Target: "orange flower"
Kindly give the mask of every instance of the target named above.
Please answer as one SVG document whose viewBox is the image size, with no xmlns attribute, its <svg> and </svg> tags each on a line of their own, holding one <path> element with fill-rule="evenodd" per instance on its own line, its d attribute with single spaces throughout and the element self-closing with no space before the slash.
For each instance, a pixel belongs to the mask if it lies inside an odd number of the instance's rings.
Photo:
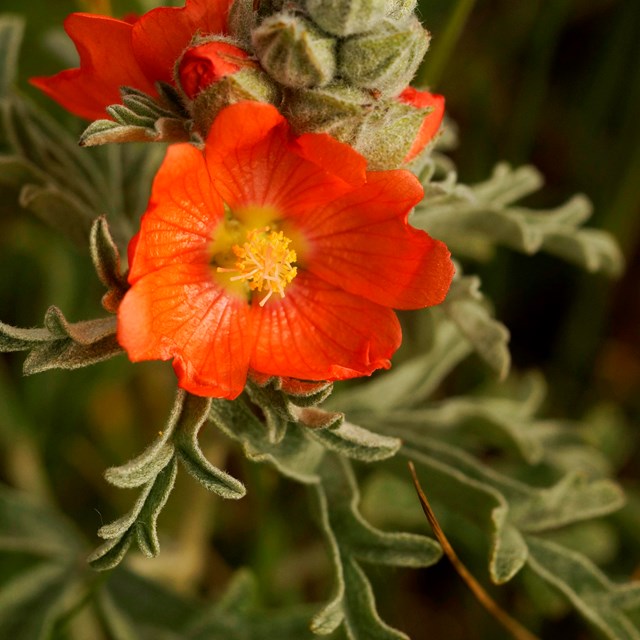
<svg viewBox="0 0 640 640">
<path fill-rule="evenodd" d="M 273 106 L 245 101 L 224 109 L 214 121 L 203 153 L 189 144 L 171 146 L 154 182 L 151 198 L 139 232 L 130 245 L 130 288 L 118 310 L 118 339 L 132 361 L 172 358 L 181 388 L 199 395 L 233 398 L 242 392 L 249 372 L 308 380 L 337 380 L 372 374 L 375 369 L 386 368 L 401 339 L 400 325 L 392 308 L 409 309 L 438 304 L 444 299 L 454 271 L 446 245 L 407 225 L 407 215 L 424 194 L 418 180 L 408 171 L 367 172 L 365 159 L 348 146 L 323 133 L 294 137 L 286 121 Z"/>
<path fill-rule="evenodd" d="M 75 13 L 68 16 L 64 24 L 65 30 L 74 42 L 80 57 L 80 67 L 63 71 L 54 76 L 31 78 L 32 83 L 72 113 L 91 120 L 106 118 L 105 107 L 121 102 L 120 87 L 130 86 L 156 97 L 155 82 L 173 83 L 174 63 L 195 35 L 223 33 L 226 28 L 227 16 L 231 0 L 187 0 L 183 8 L 161 7 L 148 12 L 136 20 L 119 20 L 99 15 Z"/>
<path fill-rule="evenodd" d="M 420 153 L 434 137 L 438 131 L 444 115 L 445 105 L 445 100 L 444 96 L 423 91 L 418 90 L 412 87 L 408 87 L 398 96 L 398 100 L 406 104 L 419 108 L 431 107 L 432 111 L 427 114 L 412 146 L 404 160 L 405 164 L 409 162 L 419 155 Z"/>
</svg>

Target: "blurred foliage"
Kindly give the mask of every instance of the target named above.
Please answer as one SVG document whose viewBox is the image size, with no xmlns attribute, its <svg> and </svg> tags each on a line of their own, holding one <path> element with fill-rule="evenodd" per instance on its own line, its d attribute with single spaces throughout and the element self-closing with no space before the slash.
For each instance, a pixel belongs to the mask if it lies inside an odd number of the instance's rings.
<svg viewBox="0 0 640 640">
<path fill-rule="evenodd" d="M 169 413 L 175 385 L 170 367 L 155 362 L 132 366 L 121 356 L 87 369 L 21 377 L 23 354 L 7 354 L 0 362 L 0 478 L 31 497 L 2 491 L 0 614 L 2 638 L 212 638 L 306 638 L 311 616 L 330 627 L 353 606 L 332 580 L 341 571 L 354 594 L 369 588 L 359 563 L 367 535 L 381 542 L 385 530 L 427 531 L 403 467 L 403 455 L 417 460 L 443 526 L 475 575 L 487 583 L 487 557 L 495 581 L 517 577 L 499 592 L 502 604 L 545 638 L 590 637 L 591 632 L 544 581 L 561 561 L 569 578 L 557 587 L 578 610 L 596 611 L 590 621 L 608 637 L 634 637 L 622 609 L 638 624 L 636 591 L 613 588 L 594 563 L 620 581 L 633 575 L 640 563 L 640 503 L 637 438 L 628 424 L 640 425 L 640 122 L 640 8 L 635 0 L 536 0 L 525 3 L 428 0 L 420 11 L 434 37 L 420 80 L 447 96 L 447 108 L 461 140 L 451 155 L 465 184 L 486 181 L 498 161 L 536 164 L 547 186 L 526 199 L 526 206 L 554 208 L 581 190 L 595 203 L 594 225 L 612 231 L 621 244 L 629 267 L 625 276 L 613 283 L 546 256 L 524 257 L 499 247 L 490 260 L 464 257 L 464 272 L 481 274 L 483 294 L 495 305 L 493 316 L 465 278 L 460 299 L 484 330 L 504 336 L 494 316 L 509 328 L 515 368 L 541 367 L 548 380 L 548 399 L 537 375 L 494 385 L 478 361 L 453 369 L 470 352 L 442 334 L 434 348 L 421 313 L 405 319 L 407 339 L 392 375 L 402 376 L 402 386 L 380 377 L 370 387 L 343 385 L 330 405 L 365 427 L 405 441 L 399 458 L 376 470 L 353 464 L 363 487 L 360 506 L 351 464 L 329 452 L 323 482 L 309 490 L 281 478 L 271 466 L 251 464 L 215 429 L 203 433 L 201 445 L 211 462 L 242 478 L 250 490 L 242 501 L 223 503 L 180 476 L 160 521 L 166 532 L 162 555 L 151 561 L 133 555 L 127 568 L 97 575 L 84 564 L 95 529 L 130 509 L 133 497 L 104 483 L 101 470 L 121 464 L 154 440 Z M 101 316 L 102 288 L 86 251 L 50 229 L 3 192 L 0 207 L 0 320 L 15 327 L 41 326 L 44 311 L 54 302 L 71 321 Z M 366 566 L 382 616 L 415 638 L 498 639 L 506 636 L 465 591 L 443 561 L 421 573 Z M 59 27 L 68 12 L 89 9 L 92 2 L 3 0 L 2 9 L 27 18 L 17 87 L 77 136 L 82 125 L 27 85 L 27 77 L 56 72 L 75 56 Z M 142 211 L 158 156 L 140 165 L 147 152 L 135 147 L 82 150 L 82 167 L 92 163 L 108 181 L 90 210 L 118 220 L 114 233 L 121 250 Z M 613 511 L 621 499 L 608 475 L 619 474 L 629 495 L 628 506 L 615 515 L 558 529 L 557 514 L 540 508 L 551 492 L 561 506 L 574 499 L 573 521 Z M 350 540 L 343 518 L 361 523 L 361 511 L 374 528 L 358 540 Z M 112 1 L 114 14 L 151 9 L 153 2 Z M 312 512 L 324 532 L 329 558 L 310 519 L 291 515 Z M 475 347 L 499 371 L 505 356 Z M 252 440 L 254 457 L 272 455 L 264 441 Z M 557 479 L 581 468 L 591 483 Z M 338 520 L 330 521 L 326 499 L 341 505 Z M 408 416 L 407 396 L 428 401 Z M 544 402 L 544 413 L 563 417 L 553 423 L 536 415 Z M 455 325 L 456 309 L 448 308 L 444 326 Z M 319 615 L 319 602 L 332 593 L 332 601 Z M 304 439 L 305 450 L 318 451 L 318 442 Z M 251 433 L 234 432 L 245 448 Z M 452 446 L 465 433 L 466 452 Z M 375 633 L 389 633 L 370 615 Z M 24 155 L 31 161 L 36 147 L 27 144 Z M 55 166 L 59 180 L 74 181 Z M 421 362 L 412 359 L 418 349 L 426 353 Z M 581 552 L 556 554 L 558 546 Z M 406 387 L 417 375 L 422 387 Z"/>
</svg>

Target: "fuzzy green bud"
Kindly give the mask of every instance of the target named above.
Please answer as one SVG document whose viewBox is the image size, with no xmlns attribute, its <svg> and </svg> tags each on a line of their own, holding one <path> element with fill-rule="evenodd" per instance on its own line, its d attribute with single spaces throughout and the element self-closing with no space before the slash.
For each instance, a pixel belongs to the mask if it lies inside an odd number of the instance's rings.
<svg viewBox="0 0 640 640">
<path fill-rule="evenodd" d="M 310 21 L 292 14 L 280 13 L 268 17 L 252 32 L 253 46 L 263 68 L 276 80 L 287 87 L 298 88 L 324 86 L 332 80 L 336 67 L 335 40 L 321 31 Z"/>
<path fill-rule="evenodd" d="M 413 14 L 417 6 L 417 0 L 388 0 L 388 10 L 387 17 L 388 17 L 394 20 L 404 20 Z"/>
<path fill-rule="evenodd" d="M 388 13 L 388 0 L 306 0 L 306 7 L 309 14 L 316 24 L 329 33 L 342 37 L 372 30 Z"/>
<path fill-rule="evenodd" d="M 371 113 L 353 147 L 368 159 L 368 170 L 385 170 L 398 168 L 404 165 L 423 124 L 426 115 L 430 112 L 431 108 L 419 109 L 392 99 L 380 102 L 375 110 Z"/>
<path fill-rule="evenodd" d="M 332 84 L 325 87 L 316 89 L 304 89 L 293 92 L 287 97 L 285 104 L 286 116 L 292 126 L 298 133 L 317 132 L 328 133 L 340 141 L 352 144 L 357 138 L 360 130 L 374 106 L 374 101 L 370 94 L 356 88 L 342 84 Z"/>
<path fill-rule="evenodd" d="M 275 83 L 260 69 L 249 67 L 241 70 L 234 74 L 226 76 L 202 92 L 196 97 L 191 106 L 191 111 L 197 131 L 204 137 L 208 131 L 213 121 L 220 110 L 228 105 L 247 100 L 277 104 L 281 101 L 281 92 Z"/>
<path fill-rule="evenodd" d="M 339 51 L 339 71 L 343 78 L 357 87 L 376 91 L 385 96 L 393 96 L 399 94 L 410 82 L 429 46 L 429 34 L 422 27 L 417 18 L 413 17 L 409 20 L 400 22 L 387 19 L 373 32 L 350 37 L 341 43 Z"/>
<path fill-rule="evenodd" d="M 341 84 L 334 84 L 323 88 L 299 90 L 288 96 L 286 103 L 286 116 L 298 133 L 310 132 L 327 133 L 339 140 L 350 145 L 367 158 L 369 170 L 384 170 L 398 168 L 406 163 L 427 115 L 432 111 L 433 107 L 420 108 L 395 99 L 377 100 L 368 92 Z"/>
</svg>

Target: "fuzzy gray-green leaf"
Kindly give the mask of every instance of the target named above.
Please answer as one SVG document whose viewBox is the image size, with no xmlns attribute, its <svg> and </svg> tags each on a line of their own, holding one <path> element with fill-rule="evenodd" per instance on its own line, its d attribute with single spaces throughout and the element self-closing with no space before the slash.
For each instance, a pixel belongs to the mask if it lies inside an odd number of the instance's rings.
<svg viewBox="0 0 640 640">
<path fill-rule="evenodd" d="M 242 444 L 246 456 L 253 461 L 271 463 L 284 475 L 304 484 L 317 483 L 319 479 L 317 473 L 325 453 L 324 447 L 310 439 L 307 428 L 301 427 L 294 423 L 289 425 L 285 435 L 280 443 L 275 444 L 269 440 L 268 433 L 264 426 L 242 401 L 213 400 L 210 416 L 215 425 L 230 437 Z"/>
<path fill-rule="evenodd" d="M 19 16 L 5 15 L 0 18 L 0 97 L 6 96 L 15 81 L 18 63 L 18 55 L 22 39 L 24 28 L 24 22 Z"/>
<path fill-rule="evenodd" d="M 54 368 L 73 369 L 90 365 L 112 357 L 122 351 L 115 337 L 115 316 L 76 323 L 69 323 L 57 308 L 51 306 L 45 317 L 45 329 L 49 334 L 49 340 L 40 342 L 31 348 L 23 366 L 25 376 Z"/>
<path fill-rule="evenodd" d="M 460 331 L 471 343 L 476 351 L 498 375 L 502 380 L 508 375 L 511 360 L 508 345 L 510 335 L 508 329 L 500 322 L 493 318 L 479 289 L 481 280 L 475 276 L 465 276 L 453 281 L 447 297 L 440 307 L 455 324 Z"/>
<path fill-rule="evenodd" d="M 349 640 L 409 640 L 408 636 L 400 631 L 392 628 L 382 621 L 376 609 L 372 588 L 362 569 L 353 559 L 347 559 L 344 564 L 345 591 L 348 604 L 345 616 L 344 627 Z"/>
<path fill-rule="evenodd" d="M 527 254 L 545 250 L 593 271 L 601 271 L 610 275 L 619 275 L 623 265 L 622 254 L 616 242 L 605 232 L 580 228 L 591 215 L 591 206 L 587 198 L 581 195 L 575 196 L 563 205 L 546 211 L 539 211 L 512 205 L 516 201 L 541 187 L 542 179 L 537 170 L 526 166 L 514 170 L 504 164 L 498 164 L 488 181 L 467 187 L 446 181 L 430 185 L 430 194 L 417 207 L 411 223 L 444 241 L 456 252 L 474 254 L 474 244 L 483 243 L 490 249 L 494 244 L 502 244 Z"/>
<path fill-rule="evenodd" d="M 628 585 L 615 585 L 594 565 L 582 555 L 551 542 L 530 535 L 527 540 L 530 551 L 528 565 L 535 573 L 564 595 L 585 619 L 595 626 L 603 635 L 611 640 L 640 640 L 640 631 L 632 623 L 621 606 L 620 598 L 624 601 L 631 593 Z M 636 606 L 640 600 L 640 589 L 634 588 L 633 598 L 629 598 Z"/>
<path fill-rule="evenodd" d="M 160 472 L 171 460 L 175 452 L 175 447 L 170 441 L 171 432 L 166 430 L 154 443 L 139 456 L 124 465 L 107 469 L 104 474 L 107 481 L 115 486 L 123 488 L 131 488 L 141 486 L 148 482 Z"/>
<path fill-rule="evenodd" d="M 389 533 L 378 530 L 363 519 L 358 510 L 359 494 L 354 475 L 349 462 L 340 456 L 328 454 L 321 468 L 321 482 L 316 488 L 318 519 L 325 535 L 334 569 L 334 583 L 329 601 L 313 618 L 311 625 L 313 632 L 324 635 L 332 633 L 341 623 L 348 638 L 355 640 L 374 638 L 394 640 L 405 639 L 405 635 L 387 626 L 380 618 L 377 612 L 373 592 L 366 576 L 357 563 L 357 559 L 373 563 L 401 566 L 429 566 L 439 559 L 441 552 L 436 542 L 426 537 L 403 533 Z"/>
<path fill-rule="evenodd" d="M 399 450 L 401 443 L 397 438 L 381 435 L 345 421 L 342 421 L 337 427 L 321 429 L 310 429 L 307 435 L 319 442 L 328 449 L 339 453 L 349 458 L 369 462 L 383 460 L 393 456 Z"/>
<path fill-rule="evenodd" d="M 61 191 L 57 186 L 49 185 L 43 187 L 27 183 L 20 192 L 19 201 L 20 206 L 34 214 L 46 224 L 70 239 L 79 246 L 84 248 L 87 244 L 95 214 L 69 191 Z"/>
<path fill-rule="evenodd" d="M 120 538 L 114 538 L 109 540 L 99 547 L 89 555 L 88 560 L 89 564 L 96 570 L 103 571 L 111 569 L 120 564 L 127 552 L 133 540 L 133 530 L 130 529 L 125 535 Z"/>
<path fill-rule="evenodd" d="M 322 484 L 330 510 L 329 515 L 334 533 L 341 546 L 358 559 L 377 564 L 412 567 L 427 567 L 438 561 L 442 554 L 440 547 L 436 541 L 425 536 L 401 532 L 384 532 L 369 524 L 361 515 L 359 509 L 360 496 L 355 476 L 350 466 L 343 458 L 335 456 L 327 456 L 321 470 Z"/>
<path fill-rule="evenodd" d="M 59 564 L 40 564 L 28 571 L 22 573 L 5 584 L 0 592 L 0 637 L 15 640 L 46 640 L 51 637 L 56 616 L 62 612 L 64 599 L 69 585 L 69 568 Z"/>
<path fill-rule="evenodd" d="M 135 525 L 136 540 L 142 553 L 148 557 L 154 557 L 159 554 L 160 548 L 157 531 L 157 519 L 168 499 L 174 485 L 177 472 L 177 461 L 175 456 L 157 475 Z"/>
<path fill-rule="evenodd" d="M 200 448 L 197 437 L 201 427 L 207 421 L 211 404 L 211 399 L 187 394 L 184 400 L 182 412 L 176 425 L 174 440 L 181 461 L 189 473 L 208 489 L 227 499 L 238 499 L 244 496 L 246 491 L 242 483 L 225 472 L 213 466 L 205 457 Z"/>
<path fill-rule="evenodd" d="M 451 322 L 437 322 L 435 326 L 435 335 L 430 349 L 423 354 L 416 356 L 396 367 L 384 375 L 337 396 L 337 401 L 329 403 L 331 408 L 336 407 L 348 414 L 355 410 L 360 410 L 368 414 L 387 411 L 393 407 L 406 407 L 421 402 L 433 392 L 448 373 L 465 357 L 472 351 L 468 341 L 463 338 Z"/>
</svg>

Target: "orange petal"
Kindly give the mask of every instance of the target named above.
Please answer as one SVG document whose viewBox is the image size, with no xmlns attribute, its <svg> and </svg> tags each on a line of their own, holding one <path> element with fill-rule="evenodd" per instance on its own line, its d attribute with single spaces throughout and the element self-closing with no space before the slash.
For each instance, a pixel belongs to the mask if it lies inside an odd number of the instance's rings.
<svg viewBox="0 0 640 640">
<path fill-rule="evenodd" d="M 251 369 L 261 373 L 310 380 L 337 380 L 368 375 L 377 369 L 390 367 L 389 359 L 401 342 L 401 332 L 399 323 L 393 311 L 347 293 L 302 271 L 288 287 L 284 298 L 272 299 L 263 307 L 254 304 L 252 308 L 252 321 L 255 327 L 256 343 L 251 359 Z"/>
<path fill-rule="evenodd" d="M 122 102 L 119 89 L 123 85 L 131 86 L 155 95 L 154 84 L 147 79 L 137 63 L 131 44 L 132 24 L 100 15 L 75 13 L 68 16 L 64 23 L 65 30 L 74 42 L 80 57 L 80 68 L 65 70 L 53 76 L 31 78 L 31 83 L 40 89 L 72 113 L 91 120 L 106 118 L 105 107 Z"/>
<path fill-rule="evenodd" d="M 209 245 L 216 226 L 224 214 L 223 203 L 213 188 L 202 153 L 189 143 L 169 146 L 165 158 L 154 180 L 151 196 L 147 211 L 142 218 L 140 231 L 135 238 L 135 247 L 131 252 L 129 280 L 132 284 L 148 273 L 175 262 L 208 264 L 209 260 Z"/>
<path fill-rule="evenodd" d="M 285 216 L 293 216 L 321 203 L 328 202 L 353 189 L 348 180 L 360 180 L 356 176 L 359 156 L 344 145 L 333 141 L 327 136 L 304 137 L 301 147 L 292 137 L 287 123 L 273 106 L 255 102 L 245 102 L 230 106 L 221 111 L 211 127 L 206 146 L 206 156 L 211 176 L 219 193 L 232 209 L 250 205 L 267 206 L 277 209 Z M 328 172 L 329 156 L 332 152 L 338 168 L 343 157 L 351 164 L 345 171 L 346 178 L 341 177 L 339 171 Z M 313 162 L 308 159 L 314 157 L 318 153 L 318 162 Z"/>
<path fill-rule="evenodd" d="M 195 35 L 221 34 L 225 33 L 230 0 L 188 0 L 183 8 L 163 7 L 157 8 L 143 15 L 133 27 L 133 50 L 140 65 L 150 79 L 172 83 L 174 67 L 176 61 Z"/>
<path fill-rule="evenodd" d="M 334 175 L 354 186 L 361 186 L 366 180 L 366 171 L 367 163 L 366 159 L 349 145 L 338 141 L 326 134 L 304 134 L 296 139 L 295 144 L 299 155 L 314 163 L 329 173 Z"/>
<path fill-rule="evenodd" d="M 404 159 L 404 163 L 408 163 L 418 155 L 433 138 L 439 130 L 444 115 L 445 107 L 445 100 L 444 96 L 436 94 L 432 94 L 426 91 L 420 91 L 412 87 L 408 87 L 397 97 L 400 101 L 418 108 L 432 107 L 432 111 L 424 118 L 423 122 L 414 142 L 406 157 Z"/>
<path fill-rule="evenodd" d="M 126 294 L 118 310 L 118 340 L 132 361 L 173 359 L 174 368 L 178 376 L 180 387 L 194 394 L 213 397 L 234 398 L 242 392 L 246 379 L 253 338 L 248 333 L 250 308 L 244 300 L 229 295 L 212 281 L 209 267 L 205 265 L 175 264 L 149 274 L 137 281 Z"/>
<path fill-rule="evenodd" d="M 412 309 L 434 305 L 442 302 L 448 290 L 454 271 L 449 252 L 443 243 L 408 225 L 407 218 L 409 210 L 422 199 L 423 190 L 416 178 L 406 170 L 369 173 L 367 184 L 327 206 L 308 211 L 300 223 L 310 247 L 309 253 L 305 257 L 305 267 L 319 277 L 356 295 L 362 296 L 378 304 L 399 309 Z"/>
</svg>

